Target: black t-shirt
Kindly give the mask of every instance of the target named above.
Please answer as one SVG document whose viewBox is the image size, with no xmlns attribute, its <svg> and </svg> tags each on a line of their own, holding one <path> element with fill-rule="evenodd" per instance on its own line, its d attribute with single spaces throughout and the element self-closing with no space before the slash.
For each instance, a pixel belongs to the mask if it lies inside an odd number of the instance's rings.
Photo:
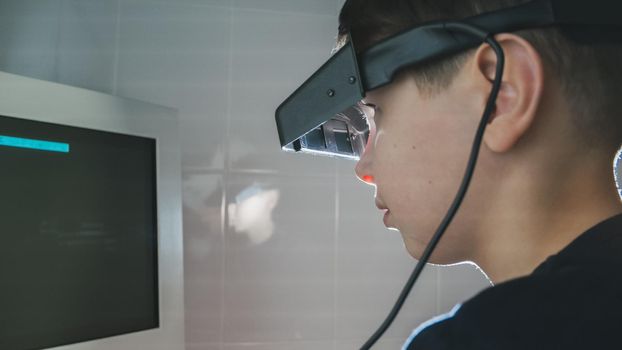
<svg viewBox="0 0 622 350">
<path fill-rule="evenodd" d="M 496 285 L 483 291 L 448 314 L 434 319 L 415 330 L 403 349 L 412 350 L 462 350 L 565 349 L 622 349 L 622 215 L 617 215 L 598 224 L 581 235 L 557 254 L 549 257 L 529 275 Z"/>
</svg>

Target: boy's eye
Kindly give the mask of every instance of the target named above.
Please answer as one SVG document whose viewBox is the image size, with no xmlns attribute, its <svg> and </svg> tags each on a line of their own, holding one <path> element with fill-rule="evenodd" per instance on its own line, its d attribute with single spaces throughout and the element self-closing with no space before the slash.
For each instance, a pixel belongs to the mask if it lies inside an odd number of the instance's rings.
<svg viewBox="0 0 622 350">
<path fill-rule="evenodd" d="M 363 101 L 361 101 L 360 103 L 359 101 L 359 106 L 360 110 L 364 113 L 368 120 L 369 119 L 374 119 L 376 115 L 377 107 L 376 105 L 370 104 Z"/>
<path fill-rule="evenodd" d="M 371 111 L 372 112 L 376 110 L 377 106 L 373 104 L 365 102 L 366 101 L 362 101 L 358 104 L 367 111 Z"/>
<path fill-rule="evenodd" d="M 370 130 L 375 127 L 375 118 L 374 114 L 376 114 L 372 111 L 364 111 L 365 120 L 367 124 L 367 125 Z"/>
</svg>

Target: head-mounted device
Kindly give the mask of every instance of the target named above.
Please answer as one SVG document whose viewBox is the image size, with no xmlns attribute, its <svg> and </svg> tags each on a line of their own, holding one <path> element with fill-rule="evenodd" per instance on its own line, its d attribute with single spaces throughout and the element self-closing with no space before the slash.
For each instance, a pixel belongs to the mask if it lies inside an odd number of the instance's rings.
<svg viewBox="0 0 622 350">
<path fill-rule="evenodd" d="M 525 4 L 464 19 L 460 21 L 438 21 L 415 27 L 383 41 L 358 56 L 351 39 L 277 109 L 276 119 L 281 145 L 284 150 L 357 159 L 362 155 L 368 134 L 365 111 L 361 102 L 367 92 L 390 83 L 401 69 L 455 54 L 485 42 L 492 47 L 497 55 L 497 66 L 493 87 L 476 134 L 463 180 L 453 202 L 429 243 L 386 319 L 360 350 L 369 350 L 393 322 L 434 250 L 462 203 L 474 172 L 485 129 L 492 114 L 501 85 L 505 59 L 503 49 L 494 38 L 494 34 L 532 28 L 559 25 L 571 39 L 579 43 L 622 43 L 622 21 L 618 17 L 622 9 L 622 3 L 618 0 L 592 0 L 589 4 L 584 0 L 535 0 Z"/>
<path fill-rule="evenodd" d="M 386 39 L 360 54 L 356 55 L 355 44 L 350 40 L 337 52 L 299 88 L 280 105 L 276 112 L 276 121 L 281 147 L 287 151 L 334 156 L 358 160 L 364 151 L 369 132 L 366 120 L 366 113 L 360 102 L 367 92 L 390 83 L 399 71 L 408 67 L 440 59 L 477 46 L 483 42 L 476 37 L 447 27 L 445 22 L 439 21 L 418 26 Z M 535 0 L 521 5 L 467 18 L 459 21 L 481 29 L 490 34 L 557 25 L 573 40 L 579 43 L 622 42 L 622 2 L 617 0 Z"/>
<path fill-rule="evenodd" d="M 360 349 L 369 350 L 389 327 L 397 315 L 435 248 L 461 205 L 473 175 L 486 126 L 492 114 L 501 85 L 505 60 L 502 48 L 494 38 L 494 34 L 544 26 L 559 25 L 571 39 L 579 43 L 622 43 L 622 21 L 618 18 L 622 5 L 618 0 L 593 0 L 588 4 L 583 0 L 535 0 L 525 4 L 472 17 L 459 21 L 438 21 L 415 27 L 383 41 L 357 56 L 351 39 L 277 109 L 276 118 L 281 145 L 284 150 L 357 159 L 362 155 L 368 134 L 366 126 L 366 113 L 361 102 L 366 92 L 390 83 L 398 71 L 406 67 L 424 63 L 457 53 L 485 42 L 493 48 L 498 58 L 496 72 L 491 93 L 478 128 L 461 185 L 447 213 L 430 241 L 385 321 Z"/>
</svg>

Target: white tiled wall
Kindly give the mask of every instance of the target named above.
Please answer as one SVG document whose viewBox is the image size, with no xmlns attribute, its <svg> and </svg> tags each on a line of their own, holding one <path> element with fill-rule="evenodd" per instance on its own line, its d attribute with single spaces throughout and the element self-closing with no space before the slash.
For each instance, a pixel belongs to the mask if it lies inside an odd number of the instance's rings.
<svg viewBox="0 0 622 350">
<path fill-rule="evenodd" d="M 58 39 L 56 54 L 56 73 L 57 81 L 62 83 L 110 93 L 114 88 L 114 79 L 116 44 L 116 32 L 117 18 L 109 15 L 116 12 L 118 3 L 111 1 L 86 0 L 60 1 L 60 19 L 58 27 Z"/>
<path fill-rule="evenodd" d="M 57 53 L 61 13 L 62 0 L 39 1 L 3 0 L 0 3 L 0 51 L 0 64 L 3 71 L 54 81 L 58 80 L 57 65 Z"/>
<path fill-rule="evenodd" d="M 396 232 L 386 230 L 374 205 L 372 189 L 354 179 L 353 163 L 281 153 L 274 123 L 274 111 L 279 103 L 327 58 L 335 38 L 339 0 L 0 0 L 0 70 L 82 87 L 170 106 L 179 110 L 183 156 L 186 328 L 187 350 L 256 350 L 357 349 L 385 317 L 414 266 Z M 422 321 L 447 310 L 487 285 L 483 276 L 469 265 L 452 268 L 427 268 L 400 316 L 375 349 L 399 349 L 406 337 Z"/>
</svg>

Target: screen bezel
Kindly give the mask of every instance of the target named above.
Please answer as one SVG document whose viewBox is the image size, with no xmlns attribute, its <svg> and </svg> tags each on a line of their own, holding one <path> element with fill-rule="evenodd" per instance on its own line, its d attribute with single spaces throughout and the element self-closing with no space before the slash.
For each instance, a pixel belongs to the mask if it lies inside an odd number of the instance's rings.
<svg viewBox="0 0 622 350">
<path fill-rule="evenodd" d="M 6 73 L 0 71 L 0 114 L 4 116 L 141 137 L 156 139 L 156 176 L 158 251 L 158 280 L 160 320 L 159 328 L 68 345 L 53 348 L 59 350 L 115 350 L 121 348 L 142 348 L 176 350 L 184 350 L 183 251 L 181 212 L 181 159 L 178 130 L 177 113 L 174 109 L 134 100 L 117 97 L 87 90 Z"/>
</svg>

